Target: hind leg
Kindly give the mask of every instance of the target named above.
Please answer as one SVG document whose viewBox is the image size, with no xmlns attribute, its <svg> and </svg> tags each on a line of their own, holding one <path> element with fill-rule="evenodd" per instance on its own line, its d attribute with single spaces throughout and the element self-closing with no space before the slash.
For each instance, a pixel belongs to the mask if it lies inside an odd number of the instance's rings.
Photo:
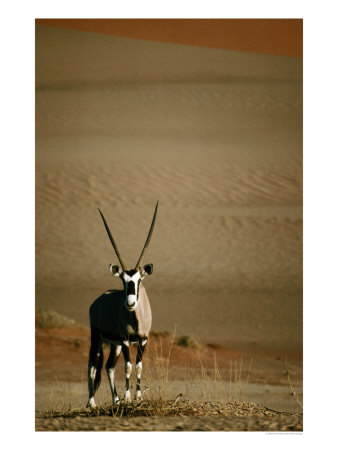
<svg viewBox="0 0 338 450">
<path fill-rule="evenodd" d="M 121 351 L 121 345 L 113 345 L 112 343 L 110 352 L 109 357 L 105 366 L 109 381 L 112 396 L 113 404 L 117 404 L 120 400 L 117 394 L 115 383 L 115 368 L 119 355 Z"/>
<path fill-rule="evenodd" d="M 147 344 L 147 339 L 145 338 L 141 340 L 140 340 L 138 344 L 136 362 L 135 368 L 137 379 L 135 398 L 136 400 L 140 400 L 142 398 L 141 387 L 142 362 L 142 360 L 143 354 Z"/>
<path fill-rule="evenodd" d="M 98 387 L 100 380 L 100 373 L 102 365 L 103 356 L 102 349 L 102 344 L 100 335 L 99 331 L 92 327 L 91 332 L 91 345 L 89 354 L 88 373 L 88 385 L 89 397 L 87 405 L 92 409 L 96 407 L 94 399 L 94 394 Z"/>
</svg>

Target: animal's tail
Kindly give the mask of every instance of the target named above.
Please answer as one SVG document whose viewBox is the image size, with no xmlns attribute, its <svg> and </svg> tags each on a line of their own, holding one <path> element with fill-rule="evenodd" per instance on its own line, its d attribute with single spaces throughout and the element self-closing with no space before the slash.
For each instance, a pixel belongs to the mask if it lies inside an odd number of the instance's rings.
<svg viewBox="0 0 338 450">
<path fill-rule="evenodd" d="M 103 364 L 103 350 L 101 346 L 100 350 L 99 357 L 97 362 L 96 371 L 95 375 L 93 389 L 95 393 L 100 384 L 101 380 L 101 372 Z"/>
</svg>

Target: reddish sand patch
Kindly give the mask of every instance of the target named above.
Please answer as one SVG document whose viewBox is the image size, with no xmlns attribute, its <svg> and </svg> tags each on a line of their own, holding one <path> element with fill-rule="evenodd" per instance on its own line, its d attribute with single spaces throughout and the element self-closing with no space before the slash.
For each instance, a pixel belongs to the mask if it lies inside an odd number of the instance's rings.
<svg viewBox="0 0 338 450">
<path fill-rule="evenodd" d="M 206 345 L 195 348 L 184 347 L 178 344 L 178 339 L 167 333 L 154 333 L 150 335 L 149 343 L 144 356 L 144 364 L 153 373 L 154 377 L 163 376 L 163 370 L 170 369 L 170 380 L 186 378 L 186 371 L 205 371 L 205 375 L 210 375 L 216 368 L 224 379 L 228 379 L 231 372 L 233 378 L 241 373 L 242 380 L 250 376 L 250 382 L 263 383 L 268 383 L 272 385 L 287 385 L 287 378 L 285 374 L 284 363 L 278 355 L 241 353 L 216 345 Z M 90 343 L 90 329 L 78 325 L 72 325 L 62 328 L 36 329 L 36 381 L 41 382 L 55 380 L 66 382 L 79 382 L 87 380 L 87 368 Z M 123 365 L 119 360 L 116 374 L 118 379 L 124 379 Z M 134 345 L 131 349 L 131 360 L 135 363 L 136 349 Z M 109 346 L 104 346 L 104 362 L 108 358 Z M 300 361 L 296 357 L 292 362 L 299 367 Z M 293 360 L 292 356 L 288 355 L 288 361 Z M 301 372 L 297 372 L 297 378 L 301 377 Z"/>
<path fill-rule="evenodd" d="M 61 378 L 65 381 L 79 381 L 79 372 L 86 370 L 90 343 L 90 330 L 79 325 L 73 325 L 63 328 L 36 329 L 36 376 L 37 380 L 41 381 L 53 375 Z M 146 353 L 144 357 L 148 364 L 153 364 L 155 360 L 170 358 L 170 366 L 185 367 L 189 368 L 196 367 L 215 368 L 215 356 L 217 361 L 217 367 L 221 368 L 228 367 L 230 359 L 239 358 L 241 354 L 229 350 L 219 346 L 202 346 L 197 349 L 187 348 L 177 344 L 177 338 L 173 340 L 173 337 L 167 333 L 152 333 L 150 337 Z M 136 351 L 136 347 L 133 346 L 131 352 L 132 361 L 135 359 Z M 104 347 L 105 359 L 109 350 L 108 347 Z"/>
</svg>

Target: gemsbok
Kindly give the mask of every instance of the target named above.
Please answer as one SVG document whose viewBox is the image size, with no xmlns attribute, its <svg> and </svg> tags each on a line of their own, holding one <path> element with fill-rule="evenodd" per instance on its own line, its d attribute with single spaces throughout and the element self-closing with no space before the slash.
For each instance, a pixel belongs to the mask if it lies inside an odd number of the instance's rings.
<svg viewBox="0 0 338 450">
<path fill-rule="evenodd" d="M 134 269 L 129 270 L 123 259 L 113 238 L 103 214 L 99 209 L 104 225 L 121 266 L 110 264 L 109 269 L 112 276 L 119 276 L 123 283 L 124 290 L 109 290 L 96 299 L 91 305 L 89 311 L 91 334 L 91 345 L 89 354 L 88 375 L 88 382 L 89 398 L 87 406 L 92 409 L 96 407 L 94 395 L 99 386 L 101 379 L 101 371 L 103 363 L 103 353 L 102 346 L 103 342 L 110 344 L 110 353 L 105 366 L 110 386 L 113 401 L 113 405 L 120 402 L 115 385 L 115 368 L 121 349 L 125 360 L 125 373 L 126 381 L 124 397 L 124 401 L 131 402 L 129 381 L 132 369 L 132 365 L 130 361 L 130 344 L 137 344 L 137 352 L 135 369 L 137 378 L 135 400 L 141 399 L 141 387 L 142 357 L 148 341 L 152 320 L 151 310 L 146 291 L 141 281 L 153 272 L 153 264 L 147 264 L 141 267 L 146 252 L 152 235 L 157 213 L 158 206 L 157 202 L 151 226 L 143 249 Z"/>
</svg>

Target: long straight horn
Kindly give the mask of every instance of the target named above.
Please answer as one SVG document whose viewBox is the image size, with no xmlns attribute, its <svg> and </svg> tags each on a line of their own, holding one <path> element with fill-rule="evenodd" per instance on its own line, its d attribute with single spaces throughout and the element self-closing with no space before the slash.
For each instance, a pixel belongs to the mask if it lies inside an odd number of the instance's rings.
<svg viewBox="0 0 338 450">
<path fill-rule="evenodd" d="M 117 257 L 124 271 L 128 270 L 128 269 L 122 258 L 120 254 L 117 246 L 112 236 L 107 223 L 102 213 L 99 208 L 98 208 L 108 235 L 115 251 Z"/>
<path fill-rule="evenodd" d="M 135 269 L 137 270 L 141 265 L 144 257 L 151 238 L 154 226 L 156 219 L 157 212 L 158 206 L 159 201 L 157 201 L 153 218 L 151 225 L 145 244 L 138 261 L 136 264 Z"/>
</svg>

